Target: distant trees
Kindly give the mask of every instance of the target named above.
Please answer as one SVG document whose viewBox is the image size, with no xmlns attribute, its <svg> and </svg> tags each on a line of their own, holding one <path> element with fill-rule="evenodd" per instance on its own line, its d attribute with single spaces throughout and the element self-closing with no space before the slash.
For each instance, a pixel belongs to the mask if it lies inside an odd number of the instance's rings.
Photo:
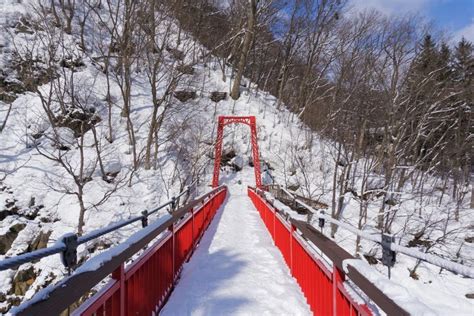
<svg viewBox="0 0 474 316">
<path fill-rule="evenodd" d="M 453 218 L 457 221 L 471 181 L 473 137 L 472 111 L 474 103 L 474 45 L 464 39 L 452 47 L 434 37 L 417 17 L 383 17 L 375 12 L 347 13 L 345 0 L 235 0 L 224 3 L 214 0 L 133 1 L 129 0 L 55 0 L 38 7 L 38 13 L 54 23 L 45 25 L 42 41 L 50 44 L 46 52 L 48 67 L 55 70 L 69 44 L 66 34 L 79 34 L 81 54 L 86 54 L 105 77 L 104 101 L 107 106 L 107 141 L 113 143 L 120 131 L 127 134 L 133 170 L 157 168 L 160 146 L 167 141 L 180 159 L 188 159 L 193 167 L 188 171 L 176 161 L 174 179 L 184 182 L 188 174 L 196 175 L 204 168 L 202 159 L 179 147 L 176 134 L 162 135 L 163 128 L 174 116 L 171 97 L 182 82 L 184 68 L 200 61 L 217 60 L 225 80 L 227 69 L 233 69 L 229 92 L 234 101 L 239 98 L 244 76 L 254 83 L 246 89 L 275 94 L 278 109 L 284 104 L 291 112 L 281 119 L 288 122 L 298 117 L 312 129 L 302 129 L 303 148 L 311 154 L 307 157 L 298 157 L 299 147 L 294 148 L 282 159 L 291 158 L 285 164 L 293 171 L 313 164 L 314 131 L 318 132 L 329 148 L 334 167 L 324 173 L 331 185 L 331 216 L 341 219 L 348 195 L 359 202 L 360 207 L 358 225 L 361 229 L 370 219 L 368 213 L 372 205 L 376 210 L 377 229 L 390 233 L 402 202 L 401 190 L 408 184 L 419 200 L 418 216 L 423 216 L 427 176 L 436 175 L 436 188 L 441 192 L 438 204 L 449 198 L 457 204 Z M 49 91 L 38 90 L 47 117 L 52 127 L 57 127 L 57 112 L 66 113 L 71 104 L 87 104 L 76 99 L 75 76 L 68 72 L 63 74 L 70 82 L 60 80 L 51 72 Z M 140 126 L 135 116 L 134 95 L 137 90 L 137 76 L 145 81 L 151 92 L 151 115 L 145 125 Z M 91 132 L 94 139 L 97 168 L 104 174 L 98 135 L 93 123 Z M 301 189 L 307 196 L 316 194 L 315 184 L 306 174 L 300 174 L 303 179 Z M 206 46 L 207 51 L 196 44 L 187 45 L 185 33 L 189 33 Z M 118 112 L 120 124 L 114 124 L 113 114 Z M 198 141 L 204 144 L 204 131 L 200 131 Z M 144 128 L 146 137 L 135 137 Z M 81 138 L 76 137 L 77 146 L 81 146 Z M 98 30 L 89 36 L 87 29 Z M 333 226 L 332 236 L 338 232 Z"/>
<path fill-rule="evenodd" d="M 451 70 L 450 80 L 450 84 L 455 95 L 451 96 L 453 100 L 451 107 L 451 119 L 455 127 L 454 128 L 449 147 L 445 154 L 449 155 L 446 162 L 444 164 L 452 168 L 454 181 L 453 195 L 457 200 L 459 205 L 467 192 L 467 187 L 471 181 L 470 176 L 474 162 L 473 157 L 474 137 L 473 139 L 474 125 L 473 119 L 474 97 L 474 45 L 463 38 L 457 45 L 451 58 L 449 70 Z M 470 193 L 474 196 L 474 190 Z M 459 208 L 456 213 L 458 217 Z M 450 156 L 455 159 L 449 159 Z M 471 202 L 471 208 L 474 204 Z"/>
<path fill-rule="evenodd" d="M 409 82 L 407 91 L 411 96 L 407 103 L 414 108 L 406 118 L 411 126 L 409 136 L 405 141 L 407 151 L 402 154 L 413 164 L 423 170 L 434 171 L 445 179 L 451 178 L 453 182 L 451 196 L 457 201 L 456 220 L 459 216 L 459 207 L 467 192 L 472 165 L 471 156 L 474 143 L 471 135 L 473 126 L 471 113 L 474 102 L 472 82 L 474 76 L 472 70 L 474 63 L 472 45 L 463 38 L 454 49 L 454 55 L 446 44 L 436 45 L 430 35 L 426 35 L 421 46 L 420 52 L 414 60 L 409 75 Z"/>
<path fill-rule="evenodd" d="M 76 10 L 76 0 L 51 0 L 50 3 L 51 7 L 51 11 L 56 22 L 56 26 L 61 27 L 67 34 L 71 34 L 72 30 L 72 26 L 73 20 L 75 16 Z"/>
<path fill-rule="evenodd" d="M 409 181 L 421 198 L 427 189 L 424 185 L 427 175 L 436 175 L 442 179 L 440 204 L 447 196 L 458 202 L 457 215 L 466 195 L 472 169 L 472 156 L 473 56 L 472 44 L 464 39 L 454 47 L 436 40 L 417 16 L 384 17 L 373 11 L 347 15 L 345 1 L 300 0 L 287 2 L 279 1 L 231 1 L 226 7 L 212 1 L 200 0 L 198 4 L 183 0 L 181 4 L 188 9 L 192 8 L 200 13 L 176 15 L 183 28 L 195 35 L 214 53 L 224 60 L 222 67 L 233 65 L 236 73 L 230 93 L 235 100 L 239 95 L 241 74 L 256 84 L 255 89 L 261 89 L 278 96 L 277 106 L 284 104 L 294 113 L 287 118 L 298 117 L 334 145 L 332 155 L 334 160 L 333 181 L 332 215 L 338 219 L 341 215 L 343 196 L 348 192 L 354 192 L 361 205 L 360 228 L 367 220 L 367 210 L 375 196 L 381 197 L 377 219 L 379 230 L 390 231 L 398 212 L 402 189 Z M 312 151 L 313 133 L 306 131 L 305 147 Z M 251 34 L 252 38 L 250 48 L 244 44 Z M 197 30 L 189 27 L 198 23 L 201 27 Z"/>
<path fill-rule="evenodd" d="M 147 140 L 145 147 L 144 165 L 145 169 L 149 169 L 154 165 L 156 169 L 156 164 L 159 146 L 159 139 L 158 135 L 164 119 L 167 114 L 167 108 L 169 104 L 169 100 L 176 88 L 182 75 L 176 68 L 177 60 L 170 64 L 165 63 L 165 58 L 166 48 L 174 45 L 171 39 L 172 25 L 165 20 L 166 9 L 164 6 L 156 7 L 155 1 L 151 0 L 148 6 L 151 9 L 149 17 L 143 21 L 142 29 L 147 32 L 146 43 L 144 49 L 145 71 L 151 91 L 153 108 L 152 114 L 150 118 Z M 164 88 L 164 92 L 159 94 L 160 88 Z M 160 31 L 160 41 L 158 41 L 157 35 Z M 145 6 L 142 10 L 146 10 Z"/>
<path fill-rule="evenodd" d="M 35 21 L 37 28 L 35 38 L 25 45 L 18 45 L 16 57 L 26 72 L 35 72 L 37 67 L 44 68 L 44 86 L 35 86 L 34 91 L 40 99 L 42 111 L 37 119 L 42 122 L 28 125 L 27 145 L 35 148 L 40 155 L 55 163 L 64 178 L 47 177 L 44 184 L 57 192 L 76 197 L 79 210 L 77 232 L 83 234 L 87 211 L 103 203 L 129 178 L 129 185 L 135 172 L 140 168 L 157 167 L 159 145 L 170 141 L 170 135 L 164 137 L 158 134 L 169 110 L 171 97 L 182 75 L 178 68 L 185 65 L 185 59 L 191 47 L 175 48 L 185 44 L 183 40 L 178 44 L 173 36 L 176 26 L 170 18 L 168 7 L 157 1 L 106 0 L 99 3 L 91 0 L 71 1 L 54 1 L 48 4 L 42 3 L 35 6 Z M 105 161 L 108 156 L 104 151 L 103 136 L 110 143 L 114 143 L 116 135 L 125 133 L 128 137 L 133 172 L 111 170 Z M 132 101 L 137 76 L 150 86 L 152 110 L 150 119 L 144 126 L 142 121 L 137 125 Z M 76 74 L 83 65 L 86 58 L 90 59 L 98 71 L 97 78 L 83 81 L 85 76 Z M 87 196 L 87 188 L 98 174 L 104 182 L 100 193 L 92 198 Z M 94 91 L 94 85 L 99 78 L 104 81 L 105 91 Z M 99 104 L 106 103 L 107 117 L 103 125 Z M 140 128 L 148 129 L 147 138 L 137 139 L 136 135 Z M 67 34 L 79 34 L 77 46 Z M 123 130 L 115 123 L 119 120 L 125 122 Z M 96 95 L 104 92 L 103 100 L 98 100 Z M 182 178 L 186 177 L 189 171 L 183 169 Z M 98 30 L 87 35 L 85 29 Z"/>
</svg>

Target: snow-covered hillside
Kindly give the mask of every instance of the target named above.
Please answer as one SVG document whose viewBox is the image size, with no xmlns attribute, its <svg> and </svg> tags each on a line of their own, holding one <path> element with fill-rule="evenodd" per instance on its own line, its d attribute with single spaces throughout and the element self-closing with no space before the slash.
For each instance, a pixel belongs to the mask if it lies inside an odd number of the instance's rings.
<svg viewBox="0 0 474 316">
<path fill-rule="evenodd" d="M 1 46 L 2 69 L 10 70 L 3 82 L 15 82 L 19 70 L 11 70 L 13 50 L 26 58 L 41 57 L 40 67 L 55 66 L 58 76 L 54 84 L 41 82 L 37 91 L 22 89 L 13 102 L 6 125 L 0 135 L 0 260 L 55 243 L 64 233 L 77 232 L 80 209 L 75 175 L 80 172 L 88 177 L 82 188 L 85 208 L 84 233 L 88 232 L 113 222 L 128 218 L 167 200 L 195 179 L 199 179 L 199 192 L 205 192 L 211 182 L 217 115 L 256 115 L 260 153 L 265 163 L 265 180 L 295 189 L 298 193 L 331 205 L 332 201 L 333 171 L 337 163 L 335 143 L 312 132 L 292 113 L 283 106 L 278 110 L 276 97 L 259 90 L 246 80 L 238 101 L 228 98 L 215 103 L 210 99 L 212 92 L 229 92 L 233 71 L 228 67 L 223 73 L 217 59 L 212 57 L 200 58 L 208 52 L 189 36 L 181 34 L 178 42 L 176 22 L 167 17 L 157 38 L 175 49 L 165 49 L 159 74 L 166 78 L 173 75 L 177 66 L 191 65 L 193 71 L 181 74 L 175 91 L 195 92 L 195 96 L 182 103 L 170 93 L 158 114 L 164 118 L 158 134 L 155 166 L 146 171 L 143 162 L 154 106 L 146 65 L 139 60 L 133 70 L 130 105 L 130 119 L 133 123 L 137 160 L 130 142 L 129 121 L 122 115 L 123 99 L 119 80 L 113 76 L 107 79 L 99 57 L 102 53 L 96 45 L 104 30 L 90 27 L 85 35 L 91 49 L 85 51 L 80 48 L 79 34 L 51 33 L 44 29 L 28 26 L 28 32 L 14 32 L 18 27 L 14 21 L 23 19 L 15 13 L 36 15 L 28 3 L 6 3 L 10 10 L 1 13 L 3 26 L 9 30 L 8 34 L 2 32 Z M 472 241 L 473 209 L 469 209 L 469 196 L 461 206 L 460 221 L 444 221 L 447 212 L 452 212 L 455 206 L 451 200 L 429 190 L 440 180 L 433 177 L 425 181 L 427 195 L 413 195 L 409 180 L 402 189 L 392 231 L 400 244 L 407 245 L 418 231 L 425 229 L 424 240 L 431 243 L 427 251 L 467 265 L 474 265 L 474 251 Z M 416 271 L 418 279 L 410 278 L 410 271 L 416 264 L 416 260 L 400 255 L 392 272 L 392 282 L 401 286 L 395 293 L 417 298 L 422 314 L 448 314 L 455 308 L 457 315 L 472 315 L 474 303 L 464 295 L 474 292 L 474 285 L 471 279 L 461 277 L 424 263 Z M 66 275 L 58 256 L 52 256 L 31 264 L 25 264 L 18 269 L 0 272 L 0 311 L 5 312 L 12 306 L 32 297 L 35 292 Z M 47 96 L 49 91 L 67 86 L 75 88 L 73 101 L 85 105 L 96 120 L 94 129 L 90 129 L 79 138 L 70 127 L 52 128 L 40 96 Z M 224 151 L 233 150 L 247 165 L 251 152 L 248 126 L 226 126 Z M 81 262 L 124 239 L 141 227 L 137 224 L 79 248 L 78 253 Z M 362 201 L 350 193 L 345 193 L 342 220 L 357 226 Z M 373 196 L 368 207 L 368 219 L 361 229 L 376 234 L 376 221 L 382 198 Z M 340 229 L 334 238 L 351 253 L 355 253 L 355 236 Z M 374 243 L 362 241 L 358 253 L 377 259 L 382 251 Z M 63 40 L 54 57 L 46 52 L 44 41 L 52 35 Z M 5 101 L 0 101 L 0 123 L 6 118 L 9 107 Z M 158 85 L 157 95 L 165 95 L 169 81 L 163 79 Z M 369 178 L 375 189 L 383 177 L 374 172 Z M 361 175 L 353 174 L 353 187 L 357 188 L 363 179 Z M 386 268 L 377 260 L 372 267 L 386 275 Z M 66 67 L 63 61 L 77 61 L 76 66 Z M 182 62 L 176 56 L 177 51 L 186 55 Z M 108 138 L 113 125 L 113 143 Z M 59 107 L 58 99 L 50 102 Z M 423 207 L 423 217 L 417 212 Z"/>
</svg>

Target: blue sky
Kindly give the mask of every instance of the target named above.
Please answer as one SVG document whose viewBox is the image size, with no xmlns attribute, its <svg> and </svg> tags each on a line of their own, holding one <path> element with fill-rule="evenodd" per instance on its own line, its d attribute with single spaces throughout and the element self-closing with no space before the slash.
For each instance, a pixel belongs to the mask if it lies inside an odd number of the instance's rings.
<svg viewBox="0 0 474 316">
<path fill-rule="evenodd" d="M 434 19 L 437 24 L 458 30 L 468 25 L 473 23 L 474 15 L 474 0 L 451 0 L 447 1 L 433 1 L 432 5 L 428 7 L 427 14 Z"/>
<path fill-rule="evenodd" d="M 434 23 L 435 27 L 446 32 L 447 37 L 455 41 L 459 40 L 463 36 L 474 43 L 474 0 L 349 0 L 349 4 L 353 6 L 356 10 L 361 10 L 369 8 L 374 8 L 386 14 L 391 15 L 402 13 L 416 13 L 426 17 Z"/>
</svg>

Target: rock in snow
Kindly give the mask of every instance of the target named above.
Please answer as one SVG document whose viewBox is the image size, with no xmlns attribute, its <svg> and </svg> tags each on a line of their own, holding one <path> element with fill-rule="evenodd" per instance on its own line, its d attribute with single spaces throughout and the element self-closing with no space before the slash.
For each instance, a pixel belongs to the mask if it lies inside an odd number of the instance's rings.
<svg viewBox="0 0 474 316">
<path fill-rule="evenodd" d="M 232 158 L 230 162 L 233 168 L 237 171 L 241 171 L 244 165 L 244 158 L 241 156 L 239 155 Z"/>
</svg>

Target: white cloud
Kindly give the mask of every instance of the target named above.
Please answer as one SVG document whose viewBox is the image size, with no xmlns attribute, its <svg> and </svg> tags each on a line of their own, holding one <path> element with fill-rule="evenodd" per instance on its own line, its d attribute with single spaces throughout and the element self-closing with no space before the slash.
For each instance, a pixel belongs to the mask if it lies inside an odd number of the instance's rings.
<svg viewBox="0 0 474 316">
<path fill-rule="evenodd" d="M 349 4 L 355 12 L 359 12 L 363 11 L 367 9 L 375 9 L 387 15 L 399 14 L 408 13 L 415 13 L 420 11 L 426 8 L 428 4 L 432 3 L 434 1 L 426 0 L 350 0 Z"/>
<path fill-rule="evenodd" d="M 454 33 L 454 35 L 453 40 L 457 42 L 461 40 L 462 36 L 463 37 L 474 44 L 474 19 L 473 19 L 470 24 L 467 25 Z"/>
</svg>

